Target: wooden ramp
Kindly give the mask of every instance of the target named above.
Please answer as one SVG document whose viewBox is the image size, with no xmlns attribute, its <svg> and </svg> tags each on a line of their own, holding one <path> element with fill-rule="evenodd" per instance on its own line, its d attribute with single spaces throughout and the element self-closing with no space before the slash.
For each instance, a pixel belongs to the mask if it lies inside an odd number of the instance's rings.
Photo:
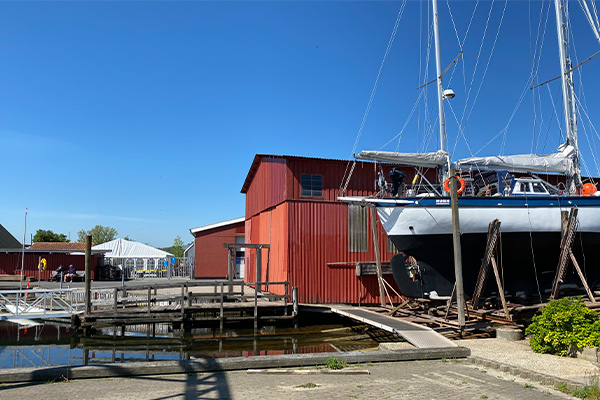
<svg viewBox="0 0 600 400">
<path fill-rule="evenodd" d="M 428 327 L 405 321 L 389 316 L 379 314 L 375 312 L 359 308 L 347 306 L 329 306 L 332 312 L 343 315 L 358 321 L 366 323 L 392 333 L 400 335 L 417 348 L 433 348 L 458 347 L 455 343 Z"/>
</svg>

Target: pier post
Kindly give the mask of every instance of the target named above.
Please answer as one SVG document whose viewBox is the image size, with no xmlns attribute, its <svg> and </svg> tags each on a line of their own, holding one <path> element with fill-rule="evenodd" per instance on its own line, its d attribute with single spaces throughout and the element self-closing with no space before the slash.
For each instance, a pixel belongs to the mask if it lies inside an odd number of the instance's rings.
<svg viewBox="0 0 600 400">
<path fill-rule="evenodd" d="M 298 287 L 292 287 L 292 293 L 293 313 L 293 317 L 297 317 L 298 315 Z"/>
<path fill-rule="evenodd" d="M 116 316 L 118 304 L 118 288 L 114 288 L 114 312 Z"/>
<path fill-rule="evenodd" d="M 233 294 L 233 280 L 235 273 L 235 253 L 236 249 L 229 246 L 228 251 L 228 273 L 227 275 L 229 287 L 229 294 Z"/>
<path fill-rule="evenodd" d="M 91 252 L 92 236 L 88 234 L 85 239 L 85 304 L 85 313 L 89 314 L 91 310 Z"/>
</svg>

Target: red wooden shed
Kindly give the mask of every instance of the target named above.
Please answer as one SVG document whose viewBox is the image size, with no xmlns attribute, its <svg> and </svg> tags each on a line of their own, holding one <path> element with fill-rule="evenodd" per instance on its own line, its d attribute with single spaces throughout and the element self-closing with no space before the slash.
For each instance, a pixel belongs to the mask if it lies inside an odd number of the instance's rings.
<svg viewBox="0 0 600 400">
<path fill-rule="evenodd" d="M 227 277 L 228 269 L 228 250 L 222 246 L 225 243 L 244 243 L 244 218 L 239 218 L 190 229 L 191 234 L 195 237 L 194 242 L 194 278 L 223 278 Z M 243 277 L 244 269 L 244 255 L 243 251 L 238 251 L 236 255 L 236 277 Z"/>
<path fill-rule="evenodd" d="M 246 196 L 245 239 L 248 244 L 270 244 L 270 250 L 263 249 L 262 257 L 263 261 L 261 281 L 288 281 L 299 288 L 299 301 L 306 303 L 380 303 L 379 290 L 376 275 L 357 275 L 357 263 L 375 263 L 375 254 L 368 208 L 346 204 L 337 200 L 348 173 L 353 166 L 353 173 L 345 191 L 345 196 L 358 196 L 371 195 L 376 192 L 375 181 L 379 170 L 387 177 L 392 165 L 384 165 L 367 162 L 357 162 L 354 166 L 349 161 L 289 156 L 256 154 L 241 191 Z M 388 262 L 396 251 L 377 219 L 377 232 L 382 262 Z M 246 282 L 255 282 L 255 252 L 248 252 L 246 256 Z M 403 168 L 408 181 L 415 175 L 413 168 Z M 391 274 L 384 274 L 384 278 L 397 290 Z"/>
</svg>

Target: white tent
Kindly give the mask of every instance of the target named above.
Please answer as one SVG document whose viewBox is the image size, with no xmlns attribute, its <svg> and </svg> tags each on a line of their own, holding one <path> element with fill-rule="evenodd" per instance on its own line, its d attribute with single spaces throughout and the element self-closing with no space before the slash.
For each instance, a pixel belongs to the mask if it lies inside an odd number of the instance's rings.
<svg viewBox="0 0 600 400">
<path fill-rule="evenodd" d="M 168 263 L 169 258 L 174 257 L 174 255 L 159 249 L 138 242 L 121 239 L 115 239 L 115 240 L 100 244 L 92 247 L 92 250 L 108 250 L 104 257 L 110 260 L 112 265 L 120 265 L 127 270 L 127 275 L 135 277 L 149 276 L 154 277 L 165 277 L 167 272 L 165 261 Z"/>
</svg>

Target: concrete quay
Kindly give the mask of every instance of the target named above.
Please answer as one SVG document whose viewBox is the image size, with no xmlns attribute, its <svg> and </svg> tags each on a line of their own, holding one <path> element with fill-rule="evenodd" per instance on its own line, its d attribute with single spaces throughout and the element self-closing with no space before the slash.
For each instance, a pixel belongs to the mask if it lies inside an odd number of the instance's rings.
<svg viewBox="0 0 600 400">
<path fill-rule="evenodd" d="M 496 399 L 500 400 L 517 399 L 539 400 L 546 399 L 567 399 L 572 397 L 547 387 L 491 369 L 483 368 L 467 359 L 455 360 L 441 360 L 365 363 L 355 367 L 368 370 L 370 374 L 313 374 L 309 375 L 293 373 L 283 374 L 251 374 L 244 370 L 207 372 L 167 375 L 154 375 L 131 377 L 59 381 L 52 383 L 3 384 L 0 388 L 0 399 L 42 398 L 47 399 L 98 399 L 102 400 L 157 399 L 226 399 L 253 400 L 276 399 L 308 400 L 315 399 L 357 399 L 372 400 L 395 399 Z"/>
</svg>

